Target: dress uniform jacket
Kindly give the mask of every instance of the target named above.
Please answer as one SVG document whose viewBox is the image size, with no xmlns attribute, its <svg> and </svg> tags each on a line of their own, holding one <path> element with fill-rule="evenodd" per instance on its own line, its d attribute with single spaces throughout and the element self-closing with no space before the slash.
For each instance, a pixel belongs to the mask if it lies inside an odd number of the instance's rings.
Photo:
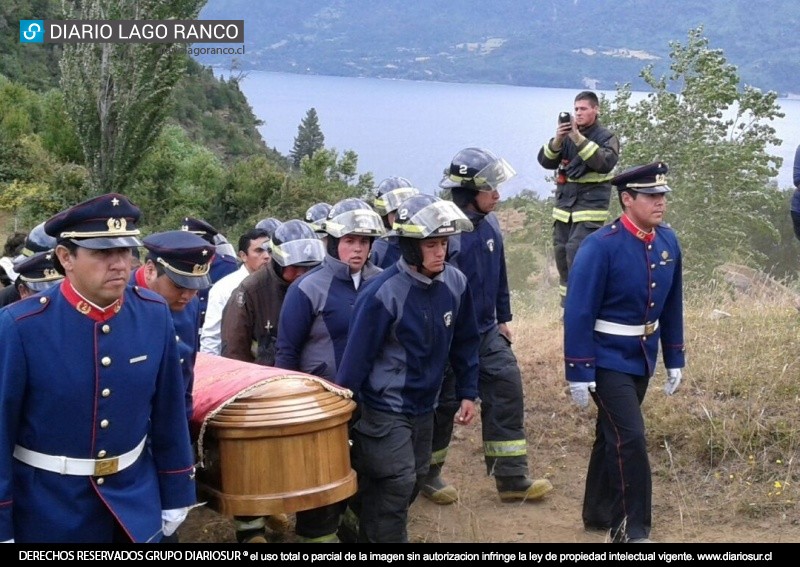
<svg viewBox="0 0 800 567">
<path fill-rule="evenodd" d="M 0 432 L 0 541 L 14 538 L 18 542 L 65 542 L 110 541 L 116 520 L 135 543 L 161 540 L 161 510 L 190 506 L 196 501 L 192 456 L 174 328 L 167 306 L 159 296 L 146 290 L 128 287 L 120 301 L 104 311 L 85 303 L 66 280 L 61 284 L 0 311 Z M 147 436 L 149 442 L 133 465 L 113 474 L 92 476 L 63 475 L 26 465 L 12 456 L 16 445 L 47 455 L 86 459 L 118 456 L 134 449 Z"/>
<path fill-rule="evenodd" d="M 626 228 L 619 218 L 614 223 L 604 226 L 583 241 L 570 274 L 564 324 L 566 377 L 568 381 L 594 382 L 596 367 L 642 376 L 653 376 L 660 340 L 665 368 L 683 368 L 684 362 L 682 279 L 682 258 L 676 234 L 666 225 L 657 226 L 652 242 L 647 242 L 645 235 Z M 623 336 L 593 330 L 598 319 L 624 325 L 659 325 L 650 336 Z M 592 261 L 578 261 L 583 256 L 593 256 Z"/>
<path fill-rule="evenodd" d="M 237 271 L 239 267 L 236 257 L 222 254 L 216 254 L 211 262 L 210 274 L 212 285 L 228 275 Z M 204 323 L 210 289 L 209 287 L 198 291 L 200 321 L 201 325 Z"/>
<path fill-rule="evenodd" d="M 196 296 L 180 311 L 170 311 L 175 329 L 175 336 L 185 389 L 185 398 L 187 422 L 189 422 L 193 413 L 193 399 L 192 395 L 194 378 L 194 368 L 199 347 L 200 311 L 200 299 Z M 140 266 L 131 277 L 131 283 L 147 289 L 147 285 L 144 276 L 144 268 Z"/>
</svg>

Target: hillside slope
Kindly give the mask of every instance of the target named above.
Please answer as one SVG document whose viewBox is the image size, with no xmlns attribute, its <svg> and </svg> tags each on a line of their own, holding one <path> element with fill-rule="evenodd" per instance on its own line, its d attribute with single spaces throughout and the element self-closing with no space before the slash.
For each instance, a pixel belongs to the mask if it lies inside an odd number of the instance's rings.
<svg viewBox="0 0 800 567">
<path fill-rule="evenodd" d="M 660 73 L 668 70 L 669 41 L 686 42 L 688 30 L 702 26 L 713 48 L 721 48 L 730 62 L 738 66 L 743 82 L 782 93 L 800 93 L 800 44 L 793 38 L 800 23 L 800 9 L 794 1 L 749 2 L 745 0 L 712 0 L 708 2 L 641 0 L 541 0 L 534 2 L 466 0 L 456 3 L 439 0 L 383 0 L 377 3 L 360 0 L 313 0 L 289 5 L 278 0 L 210 0 L 201 12 L 203 19 L 244 19 L 247 54 L 238 57 L 238 64 L 247 69 L 329 75 L 504 84 L 547 87 L 613 89 L 616 83 L 631 82 L 635 89 L 641 85 L 637 76 L 644 64 L 652 63 Z M 203 56 L 202 62 L 228 67 L 231 56 Z"/>
</svg>

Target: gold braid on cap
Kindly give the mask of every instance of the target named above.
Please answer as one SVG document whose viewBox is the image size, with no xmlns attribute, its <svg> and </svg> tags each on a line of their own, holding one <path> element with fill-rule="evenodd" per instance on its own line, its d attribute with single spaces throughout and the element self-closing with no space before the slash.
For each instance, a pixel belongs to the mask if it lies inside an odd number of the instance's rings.
<svg viewBox="0 0 800 567">
<path fill-rule="evenodd" d="M 654 182 L 644 183 L 629 183 L 625 185 L 630 188 L 645 188 L 662 186 L 667 184 L 666 174 L 657 174 Z"/>
<path fill-rule="evenodd" d="M 184 276 L 191 277 L 203 276 L 209 274 L 211 263 L 201 264 L 195 264 L 191 272 L 179 270 L 167 263 L 162 257 L 158 257 L 156 261 L 167 269 L 173 272 Z"/>
<path fill-rule="evenodd" d="M 140 230 L 136 229 L 130 230 L 127 229 L 127 219 L 123 218 L 109 218 L 107 222 L 108 231 L 97 231 L 85 232 L 75 231 L 63 232 L 59 235 L 62 239 L 71 238 L 90 238 L 116 236 L 136 236 L 140 234 Z"/>
<path fill-rule="evenodd" d="M 24 281 L 34 283 L 42 283 L 49 282 L 57 280 L 64 278 L 58 271 L 52 268 L 48 268 L 43 270 L 43 277 L 37 278 L 22 275 L 18 276 Z"/>
</svg>

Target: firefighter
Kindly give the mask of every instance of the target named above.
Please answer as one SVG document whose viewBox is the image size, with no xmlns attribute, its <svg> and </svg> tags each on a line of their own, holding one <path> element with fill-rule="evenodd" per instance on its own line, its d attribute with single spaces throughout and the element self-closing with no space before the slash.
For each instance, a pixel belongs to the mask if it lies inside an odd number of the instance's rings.
<svg viewBox="0 0 800 567">
<path fill-rule="evenodd" d="M 395 219 L 398 206 L 409 197 L 420 193 L 409 180 L 403 177 L 393 176 L 381 181 L 375 191 L 376 195 L 373 204 L 374 209 L 381 217 L 387 232 L 385 236 L 374 243 L 371 255 L 371 261 L 377 266 L 385 268 L 395 263 L 400 256 L 399 244 L 396 235 L 391 231 Z"/>
<path fill-rule="evenodd" d="M 435 405 L 442 383 L 443 372 L 448 359 L 457 377 L 454 394 L 459 401 L 458 423 L 469 424 L 475 416 L 475 400 L 477 396 L 479 336 L 467 277 L 445 262 L 449 236 L 472 228 L 463 213 L 450 202 L 428 195 L 416 195 L 401 203 L 394 227 L 399 236 L 402 258 L 371 281 L 358 297 L 346 347 L 337 375 L 337 383 L 352 390 L 360 406 L 360 413 L 352 428 L 353 446 L 353 465 L 358 474 L 359 484 L 355 498 L 359 512 L 359 542 L 404 543 L 408 541 L 407 520 L 408 508 L 415 498 L 419 479 L 424 476 L 430 464 Z"/>
<path fill-rule="evenodd" d="M 585 528 L 609 531 L 613 542 L 650 542 L 652 484 L 641 405 L 654 373 L 660 345 L 667 374 L 665 393 L 671 396 L 679 387 L 685 362 L 683 325 L 682 254 L 676 235 L 663 221 L 669 189 L 666 183 L 667 165 L 661 161 L 627 170 L 611 180 L 619 192 L 622 216 L 585 239 L 577 255 L 571 272 L 564 314 L 564 355 L 566 376 L 574 402 L 581 408 L 588 407 L 590 396 L 597 407 L 595 437 L 587 472 L 582 516 Z"/>
<path fill-rule="evenodd" d="M 559 275 L 559 290 L 562 307 L 566 293 L 569 270 L 582 239 L 606 223 L 610 203 L 612 170 L 618 162 L 620 147 L 616 136 L 599 123 L 599 100 L 593 91 L 583 91 L 576 96 L 574 102 L 574 117 L 567 112 L 559 120 L 555 136 L 542 146 L 537 157 L 539 164 L 546 169 L 556 170 L 556 181 L 553 233 L 554 256 Z"/>
<path fill-rule="evenodd" d="M 512 319 L 502 232 L 493 211 L 499 200 L 499 186 L 516 174 L 512 167 L 503 159 L 484 148 L 470 147 L 457 152 L 444 172 L 440 187 L 451 192 L 453 202 L 461 209 L 474 226 L 474 230 L 450 237 L 447 261 L 467 275 L 473 294 L 480 338 L 479 362 L 480 366 L 479 386 L 483 449 L 487 473 L 494 476 L 499 497 L 503 501 L 538 501 L 553 489 L 548 479 L 534 479 L 529 476 L 527 445 L 524 426 L 524 400 L 520 369 L 511 347 L 512 337 L 508 323 Z M 439 505 L 456 502 L 458 491 L 441 476 L 453 428 L 453 416 L 457 410 L 457 402 L 453 400 L 452 372 L 447 371 L 437 410 L 431 468 L 419 487 L 424 495 Z"/>
</svg>

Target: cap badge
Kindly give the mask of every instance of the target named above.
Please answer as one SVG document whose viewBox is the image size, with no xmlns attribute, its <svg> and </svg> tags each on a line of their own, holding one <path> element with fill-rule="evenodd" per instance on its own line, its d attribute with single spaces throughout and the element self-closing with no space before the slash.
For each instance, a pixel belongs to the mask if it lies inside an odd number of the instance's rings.
<svg viewBox="0 0 800 567">
<path fill-rule="evenodd" d="M 118 206 L 120 202 L 118 198 L 117 200 L 116 196 L 115 198 L 113 198 L 111 202 L 112 204 L 112 206 Z"/>
<path fill-rule="evenodd" d="M 203 275 L 207 274 L 208 270 L 208 265 L 206 264 L 196 264 L 193 266 L 192 273 L 194 275 Z M 205 255 L 205 250 L 204 253 Z"/>
<path fill-rule="evenodd" d="M 127 220 L 124 218 L 109 218 L 107 222 L 108 229 L 110 233 L 127 232 Z"/>
<path fill-rule="evenodd" d="M 57 279 L 62 277 L 60 273 L 56 270 L 52 268 L 47 268 L 43 270 L 43 275 L 45 279 Z"/>
</svg>

